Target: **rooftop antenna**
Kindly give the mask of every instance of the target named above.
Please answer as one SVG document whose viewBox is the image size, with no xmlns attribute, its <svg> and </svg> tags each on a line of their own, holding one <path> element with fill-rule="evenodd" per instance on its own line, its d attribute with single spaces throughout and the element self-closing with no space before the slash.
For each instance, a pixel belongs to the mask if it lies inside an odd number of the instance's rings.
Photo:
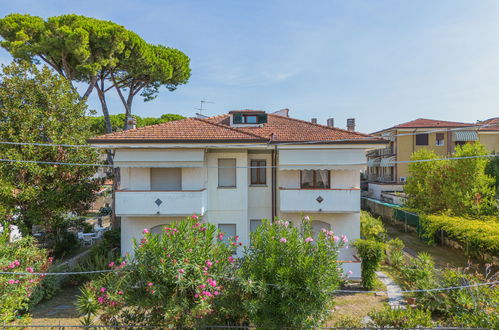
<svg viewBox="0 0 499 330">
<path fill-rule="evenodd" d="M 199 110 L 199 115 L 202 115 L 202 111 L 207 109 L 203 108 L 203 105 L 206 103 L 210 104 L 214 104 L 216 102 L 213 102 L 205 100 L 201 100 L 200 102 L 200 106 L 199 108 L 195 108 L 195 110 Z"/>
</svg>

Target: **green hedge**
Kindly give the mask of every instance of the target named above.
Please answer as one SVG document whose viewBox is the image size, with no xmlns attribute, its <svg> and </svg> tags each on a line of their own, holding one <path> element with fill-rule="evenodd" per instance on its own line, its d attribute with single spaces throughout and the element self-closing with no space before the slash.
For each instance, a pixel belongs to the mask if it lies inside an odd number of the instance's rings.
<svg viewBox="0 0 499 330">
<path fill-rule="evenodd" d="M 362 285 L 365 289 L 370 290 L 374 288 L 375 278 L 376 278 L 375 271 L 379 268 L 380 264 L 383 259 L 384 255 L 385 245 L 384 243 L 369 239 L 370 240 L 358 239 L 353 244 L 357 249 L 359 255 L 362 261 L 361 267 Z"/>
<path fill-rule="evenodd" d="M 499 221 L 491 216 L 480 220 L 443 215 L 421 215 L 420 219 L 423 230 L 422 236 L 427 239 L 434 240 L 437 231 L 442 230 L 446 233 L 449 238 L 453 239 L 463 245 L 467 254 L 478 256 L 483 258 L 485 254 L 499 256 Z"/>
</svg>

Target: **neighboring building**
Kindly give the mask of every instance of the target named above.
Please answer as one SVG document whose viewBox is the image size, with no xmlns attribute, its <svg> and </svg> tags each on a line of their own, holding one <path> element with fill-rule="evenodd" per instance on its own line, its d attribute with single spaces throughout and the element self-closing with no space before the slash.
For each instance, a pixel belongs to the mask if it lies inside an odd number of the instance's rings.
<svg viewBox="0 0 499 330">
<path fill-rule="evenodd" d="M 412 153 L 422 148 L 434 150 L 438 155 L 445 156 L 454 152 L 457 145 L 479 141 L 485 145 L 490 152 L 499 152 L 499 117 L 476 123 L 466 123 L 425 119 L 421 118 L 373 133 L 371 135 L 383 137 L 391 142 L 386 148 L 367 152 L 367 159 L 368 165 L 367 174 L 371 196 L 375 198 L 381 199 L 381 191 L 402 191 L 409 174 L 408 169 L 410 164 L 404 163 L 394 163 L 398 161 L 406 161 L 410 160 Z M 478 125 L 491 125 L 484 128 Z"/>
<path fill-rule="evenodd" d="M 90 140 L 91 143 L 115 150 L 114 165 L 120 169 L 119 189 L 116 193 L 116 214 L 121 217 L 122 253 L 132 252 L 132 239 L 141 237 L 144 227 L 160 234 L 163 225 L 193 214 L 202 215 L 204 220 L 215 224 L 230 236 L 238 235 L 244 244 L 249 243 L 249 234 L 265 219 L 284 218 L 297 224 L 305 214 L 312 218 L 315 233 L 324 228 L 335 230 L 335 235 L 346 234 L 352 241 L 360 236 L 360 171 L 365 168 L 365 151 L 385 146 L 386 141 L 356 132 L 325 126 L 287 117 L 287 113 L 271 114 L 253 110 L 237 110 L 228 114 L 205 118 L 191 118 L 104 135 Z M 360 263 L 354 258 L 355 248 L 341 250 L 340 258 L 345 261 L 344 271 L 352 270 L 356 277 L 360 276 Z"/>
</svg>

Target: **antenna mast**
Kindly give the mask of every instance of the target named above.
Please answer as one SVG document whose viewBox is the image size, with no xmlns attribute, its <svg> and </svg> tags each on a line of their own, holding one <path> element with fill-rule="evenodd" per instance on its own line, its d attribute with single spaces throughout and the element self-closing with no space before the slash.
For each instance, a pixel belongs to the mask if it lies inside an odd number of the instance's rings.
<svg viewBox="0 0 499 330">
<path fill-rule="evenodd" d="M 205 103 L 212 104 L 216 102 L 213 102 L 205 100 L 201 100 L 200 103 L 200 107 L 198 108 L 194 108 L 195 110 L 199 110 L 199 114 L 202 115 L 202 111 L 205 110 L 206 110 L 203 106 Z"/>
</svg>

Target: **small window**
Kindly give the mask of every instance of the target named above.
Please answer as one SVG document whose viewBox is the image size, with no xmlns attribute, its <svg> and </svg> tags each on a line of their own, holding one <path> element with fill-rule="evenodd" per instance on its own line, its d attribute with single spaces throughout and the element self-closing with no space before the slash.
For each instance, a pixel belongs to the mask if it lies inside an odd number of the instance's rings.
<svg viewBox="0 0 499 330">
<path fill-rule="evenodd" d="M 444 133 L 436 133 L 436 146 L 444 146 L 444 141 L 445 141 L 444 137 Z"/>
<path fill-rule="evenodd" d="M 236 159 L 218 159 L 218 187 L 236 187 Z"/>
<path fill-rule="evenodd" d="M 250 171 L 251 175 L 250 183 L 253 185 L 262 185 L 266 184 L 266 160 L 251 160 L 250 163 L 251 173 Z"/>
<path fill-rule="evenodd" d="M 428 134 L 417 134 L 416 137 L 416 145 L 428 145 Z"/>
<path fill-rule="evenodd" d="M 218 228 L 220 232 L 224 233 L 223 241 L 227 243 L 231 240 L 237 235 L 236 230 L 236 224 L 218 224 Z"/>
<path fill-rule="evenodd" d="M 262 220 L 260 219 L 254 219 L 250 220 L 250 232 L 255 232 L 258 227 L 262 224 Z"/>
<path fill-rule="evenodd" d="M 330 170 L 301 170 L 301 189 L 330 189 Z"/>
<path fill-rule="evenodd" d="M 255 115 L 243 115 L 242 122 L 246 124 L 257 124 L 258 122 L 258 117 Z"/>
</svg>

